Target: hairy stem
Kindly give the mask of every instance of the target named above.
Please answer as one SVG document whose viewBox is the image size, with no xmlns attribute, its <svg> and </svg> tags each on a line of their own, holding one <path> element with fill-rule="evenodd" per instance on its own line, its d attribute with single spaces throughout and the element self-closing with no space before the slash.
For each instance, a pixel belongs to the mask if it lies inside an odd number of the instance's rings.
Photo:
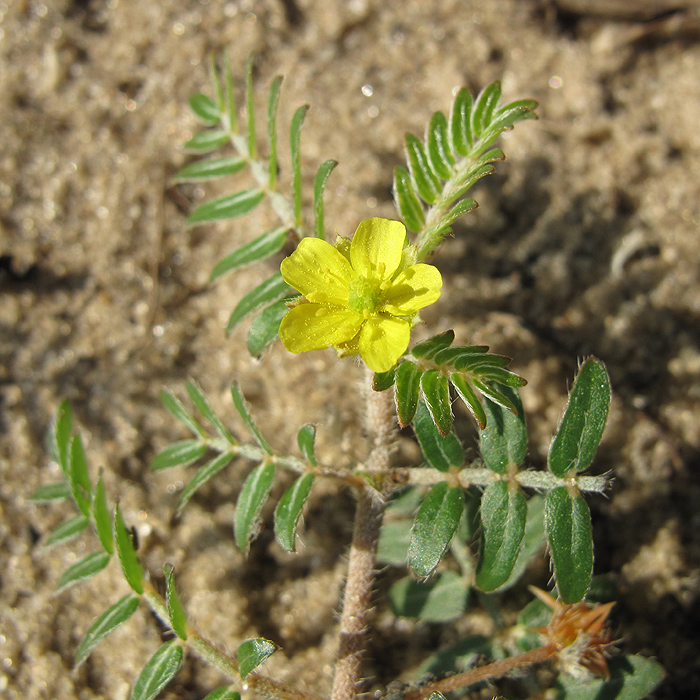
<svg viewBox="0 0 700 700">
<path fill-rule="evenodd" d="M 364 651 L 374 574 L 378 537 L 386 505 L 384 494 L 379 492 L 366 483 L 359 491 L 341 620 L 339 648 L 331 700 L 356 700 L 361 675 L 361 662 Z M 368 436 L 371 446 L 366 465 L 367 471 L 376 476 L 387 472 L 390 464 L 391 443 L 395 429 L 393 408 L 389 392 L 378 393 L 371 390 L 371 373 L 368 373 L 368 386 L 366 416 Z"/>
<path fill-rule="evenodd" d="M 538 664 L 554 658 L 557 650 L 553 644 L 536 649 L 477 668 L 467 671 L 410 691 L 404 695 L 403 700 L 422 700 L 436 692 L 445 693 L 467 687 L 476 683 L 501 677 L 517 668 Z"/>
<path fill-rule="evenodd" d="M 208 641 L 201 637 L 197 631 L 188 625 L 187 638 L 184 642 L 190 650 L 219 670 L 222 674 L 234 680 L 240 680 L 239 669 L 237 660 L 218 649 Z M 255 691 L 259 694 L 275 700 L 326 700 L 318 696 L 295 689 L 268 677 L 254 672 L 248 675 L 245 681 L 240 681 L 244 686 Z M 170 622 L 165 602 L 162 597 L 149 582 L 145 582 L 143 598 L 156 616 L 169 626 Z"/>
</svg>

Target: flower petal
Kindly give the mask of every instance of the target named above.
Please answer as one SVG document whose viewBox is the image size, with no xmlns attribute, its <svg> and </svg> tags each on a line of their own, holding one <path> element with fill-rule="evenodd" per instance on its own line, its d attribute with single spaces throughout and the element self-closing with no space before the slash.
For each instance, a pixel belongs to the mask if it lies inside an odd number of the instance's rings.
<svg viewBox="0 0 700 700">
<path fill-rule="evenodd" d="M 385 372 L 392 368 L 407 349 L 410 338 L 410 323 L 405 320 L 386 315 L 381 315 L 372 318 L 365 322 L 360 332 L 359 347 L 362 358 L 369 368 L 376 372 Z"/>
<path fill-rule="evenodd" d="M 382 298 L 384 302 L 383 311 L 396 316 L 411 316 L 426 306 L 433 303 L 440 297 L 442 282 L 441 274 L 435 266 L 420 263 L 411 266 L 399 273 L 388 290 L 384 293 Z"/>
<path fill-rule="evenodd" d="M 307 303 L 294 307 L 284 316 L 280 325 L 279 334 L 286 349 L 293 353 L 297 353 L 326 348 L 349 341 L 357 334 L 363 321 L 362 314 L 346 309 L 318 304 Z"/>
<path fill-rule="evenodd" d="M 407 230 L 401 222 L 376 217 L 362 221 L 358 227 L 352 240 L 350 252 L 352 265 L 356 273 L 368 279 L 373 278 L 383 280 L 391 277 L 397 269 L 400 263 Z"/>
<path fill-rule="evenodd" d="M 304 237 L 291 255 L 283 260 L 280 267 L 283 279 L 292 287 L 305 296 L 309 302 L 342 306 L 347 304 L 349 282 L 354 276 L 351 266 L 345 257 L 329 243 L 318 238 Z"/>
</svg>

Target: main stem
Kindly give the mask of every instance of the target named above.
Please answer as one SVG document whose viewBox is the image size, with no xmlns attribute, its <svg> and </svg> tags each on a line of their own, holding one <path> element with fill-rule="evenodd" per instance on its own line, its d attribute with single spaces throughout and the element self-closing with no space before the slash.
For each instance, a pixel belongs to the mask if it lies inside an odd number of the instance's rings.
<svg viewBox="0 0 700 700">
<path fill-rule="evenodd" d="M 378 537 L 386 505 L 384 496 L 367 482 L 359 489 L 352 544 L 350 551 L 347 577 L 340 628 L 339 650 L 334 679 L 331 700 L 356 700 L 361 677 L 361 663 L 364 650 L 368 615 L 370 610 Z M 372 373 L 368 372 L 366 426 L 371 445 L 370 453 L 366 465 L 368 472 L 377 474 L 386 473 L 390 465 L 391 442 L 395 428 L 391 392 L 373 392 L 371 385 Z"/>
</svg>

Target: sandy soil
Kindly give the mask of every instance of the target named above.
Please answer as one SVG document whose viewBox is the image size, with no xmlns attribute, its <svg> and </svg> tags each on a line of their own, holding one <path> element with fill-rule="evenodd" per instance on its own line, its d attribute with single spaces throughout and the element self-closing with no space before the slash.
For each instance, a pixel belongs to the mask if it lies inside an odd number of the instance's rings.
<svg viewBox="0 0 700 700">
<path fill-rule="evenodd" d="M 277 73 L 285 74 L 279 124 L 287 124 L 298 104 L 311 103 L 302 143 L 307 193 L 317 166 L 330 156 L 340 160 L 327 196 L 327 226 L 348 236 L 367 215 L 392 216 L 391 171 L 402 159 L 403 132 L 421 133 L 432 111 L 448 109 L 455 86 L 476 89 L 501 78 L 506 100 L 532 96 L 541 102 L 541 122 L 521 124 L 502 144 L 510 159 L 474 193 L 481 204 L 434 259 L 446 278 L 444 298 L 425 315 L 430 332 L 454 327 L 461 342 L 484 342 L 515 358 L 514 367 L 531 382 L 523 393 L 531 434 L 530 463 L 540 467 L 578 359 L 592 353 L 606 361 L 616 394 L 596 471 L 614 470 L 616 480 L 609 499 L 593 500 L 598 573 L 609 575 L 621 592 L 615 620 L 625 651 L 657 657 L 670 673 L 657 698 L 696 698 L 700 689 L 700 384 L 700 209 L 700 90 L 700 19 L 695 2 L 678 2 L 679 12 L 656 17 L 657 2 L 642 2 L 646 12 L 632 16 L 623 3 L 541 2 L 534 0 L 449 1 L 289 0 L 46 1 L 6 0 L 0 6 L 0 510 L 0 694 L 9 699 L 126 698 L 137 669 L 158 646 L 159 627 L 140 613 L 101 645 L 81 671 L 71 672 L 73 653 L 92 619 L 127 590 L 116 567 L 84 586 L 53 596 L 60 572 L 95 545 L 90 539 L 53 550 L 42 549 L 42 539 L 69 511 L 29 504 L 28 495 L 59 476 L 42 449 L 46 426 L 62 398 L 72 400 L 94 473 L 103 466 L 110 496 L 119 494 L 127 520 L 137 525 L 146 562 L 155 576 L 165 560 L 174 563 L 187 608 L 201 631 L 231 649 L 245 636 L 264 635 L 283 645 L 267 669 L 322 694 L 329 690 L 335 615 L 352 512 L 349 496 L 330 501 L 331 485 L 313 495 L 300 556 L 285 556 L 266 531 L 246 563 L 231 541 L 232 506 L 246 464 L 237 465 L 194 500 L 179 523 L 171 517 L 185 470 L 149 474 L 148 462 L 167 442 L 184 436 L 158 403 L 164 386 L 182 394 L 185 380 L 196 377 L 228 422 L 239 427 L 227 393 L 232 380 L 239 380 L 265 432 L 279 449 L 293 449 L 295 431 L 304 422 L 320 423 L 319 451 L 342 463 L 362 448 L 358 367 L 324 352 L 293 358 L 277 345 L 258 363 L 245 350 L 245 329 L 226 339 L 222 328 L 237 298 L 270 273 L 277 261 L 208 285 L 209 271 L 223 255 L 275 223 L 262 208 L 240 222 L 187 230 L 186 213 L 204 194 L 195 187 L 173 187 L 168 179 L 187 159 L 180 145 L 197 128 L 185 104 L 189 95 L 206 87 L 206 56 L 227 47 L 241 75 L 247 54 L 256 53 L 256 80 L 264 88 Z M 380 614 L 375 653 L 366 670 L 380 684 L 392 678 L 404 649 L 437 639 L 431 631 L 403 628 Z M 222 679 L 190 659 L 163 697 L 200 699 Z M 288 183 L 289 160 L 282 158 L 282 178 Z M 404 436 L 402 457 L 415 454 Z"/>
</svg>

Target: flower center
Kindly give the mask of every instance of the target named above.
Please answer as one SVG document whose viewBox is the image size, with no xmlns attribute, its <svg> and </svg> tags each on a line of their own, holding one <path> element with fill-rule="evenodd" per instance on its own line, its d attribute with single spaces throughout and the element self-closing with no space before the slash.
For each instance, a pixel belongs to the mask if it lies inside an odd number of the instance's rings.
<svg viewBox="0 0 700 700">
<path fill-rule="evenodd" d="M 353 310 L 364 315 L 371 314 L 376 312 L 379 300 L 379 291 L 378 287 L 374 282 L 362 277 L 358 277 L 350 283 L 348 306 Z"/>
</svg>

